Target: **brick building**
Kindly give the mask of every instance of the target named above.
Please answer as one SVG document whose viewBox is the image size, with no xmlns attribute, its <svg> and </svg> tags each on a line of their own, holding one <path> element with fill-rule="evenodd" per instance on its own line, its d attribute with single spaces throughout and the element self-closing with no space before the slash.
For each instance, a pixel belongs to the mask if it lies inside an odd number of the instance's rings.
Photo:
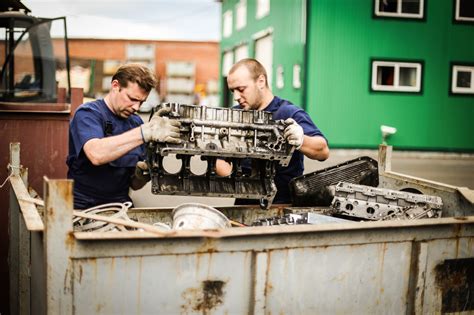
<svg viewBox="0 0 474 315">
<path fill-rule="evenodd" d="M 169 73 L 167 73 L 167 65 L 180 62 L 192 65 L 193 73 L 184 79 L 189 81 L 192 90 L 181 92 L 193 93 L 196 86 L 206 87 L 210 94 L 217 93 L 216 89 L 219 69 L 219 42 L 170 41 L 111 39 L 69 39 L 69 52 L 72 68 L 72 79 L 74 87 L 74 66 L 80 65 L 84 68 L 90 68 L 88 75 L 90 85 L 85 90 L 86 94 L 93 96 L 106 92 L 110 76 L 119 65 L 128 62 L 139 62 L 147 64 L 150 68 L 154 68 L 159 81 L 158 89 L 161 97 L 165 97 L 168 93 L 167 79 L 169 79 Z M 179 82 L 184 82 L 181 77 Z"/>
</svg>

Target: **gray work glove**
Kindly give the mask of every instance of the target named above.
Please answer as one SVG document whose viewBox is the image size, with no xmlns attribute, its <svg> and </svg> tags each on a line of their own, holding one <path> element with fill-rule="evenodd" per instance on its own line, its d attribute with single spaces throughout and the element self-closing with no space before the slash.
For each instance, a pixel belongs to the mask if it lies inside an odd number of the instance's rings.
<svg viewBox="0 0 474 315">
<path fill-rule="evenodd" d="M 137 161 L 135 172 L 135 178 L 136 178 L 142 181 L 148 182 L 151 178 L 149 173 L 148 164 L 144 161 L 139 161 L 138 163 Z"/>
<path fill-rule="evenodd" d="M 151 178 L 148 167 L 147 163 L 143 161 L 139 161 L 136 165 L 135 171 L 134 173 L 133 184 L 132 188 L 137 189 L 138 187 L 138 189 L 144 186 L 147 182 L 151 180 Z"/>
<path fill-rule="evenodd" d="M 152 141 L 173 143 L 178 144 L 182 142 L 180 138 L 180 132 L 179 128 L 181 125 L 180 121 L 170 119 L 167 117 L 161 117 L 165 114 L 168 113 L 172 110 L 168 108 L 164 108 L 159 110 L 156 114 L 154 114 L 150 121 L 141 125 L 142 139 L 146 142 Z"/>
<path fill-rule="evenodd" d="M 284 122 L 287 126 L 284 131 L 284 137 L 288 142 L 290 144 L 295 146 L 297 151 L 300 149 L 303 143 L 304 137 L 304 133 L 303 129 L 294 119 L 290 118 L 289 118 L 284 121 Z"/>
</svg>

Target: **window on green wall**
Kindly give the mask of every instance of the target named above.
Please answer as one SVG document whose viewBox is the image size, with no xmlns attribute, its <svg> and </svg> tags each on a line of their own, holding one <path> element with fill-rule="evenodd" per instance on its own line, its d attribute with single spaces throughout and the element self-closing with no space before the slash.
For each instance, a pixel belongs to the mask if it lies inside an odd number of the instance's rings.
<svg viewBox="0 0 474 315">
<path fill-rule="evenodd" d="M 234 49 L 235 61 L 236 62 L 237 62 L 243 59 L 248 58 L 248 46 L 247 44 L 243 44 L 239 46 L 238 46 Z"/>
<path fill-rule="evenodd" d="M 372 91 L 410 92 L 421 92 L 421 83 L 422 63 L 385 61 L 372 61 L 372 72 L 371 87 Z"/>
<path fill-rule="evenodd" d="M 419 19 L 423 18 L 424 6 L 424 0 L 375 0 L 375 16 L 382 17 L 407 18 L 415 18 Z"/>
<path fill-rule="evenodd" d="M 239 30 L 245 27 L 246 25 L 247 11 L 247 7 L 246 0 L 240 0 L 236 5 L 236 10 L 235 8 L 236 14 L 236 30 Z"/>
<path fill-rule="evenodd" d="M 230 9 L 223 14 L 223 37 L 229 37 L 232 33 L 232 29 L 233 17 L 232 12 Z"/>
<path fill-rule="evenodd" d="M 474 1 L 472 0 L 454 0 L 456 1 L 455 12 L 455 20 L 459 21 L 463 21 L 474 22 Z"/>
<path fill-rule="evenodd" d="M 451 93 L 456 94 L 470 94 L 474 95 L 474 66 L 460 65 L 452 65 L 452 74 Z"/>
<path fill-rule="evenodd" d="M 257 4 L 256 11 L 256 18 L 259 19 L 264 17 L 268 15 L 270 11 L 270 0 L 257 0 L 256 6 Z"/>
</svg>

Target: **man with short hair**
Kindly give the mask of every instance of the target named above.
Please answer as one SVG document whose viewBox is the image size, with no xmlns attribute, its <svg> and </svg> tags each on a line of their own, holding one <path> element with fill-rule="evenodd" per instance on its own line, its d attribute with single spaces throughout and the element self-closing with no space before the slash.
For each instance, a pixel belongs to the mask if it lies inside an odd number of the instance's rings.
<svg viewBox="0 0 474 315">
<path fill-rule="evenodd" d="M 105 203 L 131 201 L 129 194 L 129 187 L 135 190 L 142 188 L 150 178 L 146 173 L 147 167 L 143 161 L 145 153 L 144 143 L 150 141 L 180 143 L 179 122 L 160 116 L 165 113 L 161 111 L 154 115 L 150 121 L 144 124 L 141 118 L 136 113 L 141 105 L 147 98 L 152 88 L 155 88 L 157 81 L 153 73 L 147 68 L 139 64 L 127 64 L 120 67 L 112 78 L 110 91 L 104 98 L 83 104 L 78 108 L 71 122 L 69 133 L 68 178 L 74 179 L 74 209 L 85 209 Z"/>
<path fill-rule="evenodd" d="M 288 167 L 277 166 L 276 170 L 275 181 L 277 188 L 277 193 L 273 201 L 274 204 L 290 203 L 291 199 L 288 184 L 292 178 L 302 175 L 304 170 L 304 156 L 321 161 L 326 160 L 329 156 L 329 151 L 327 140 L 305 111 L 288 101 L 273 95 L 268 85 L 267 75 L 265 69 L 257 60 L 249 58 L 240 61 L 233 65 L 229 72 L 227 79 L 228 88 L 234 94 L 234 100 L 240 103 L 233 108 L 248 110 L 263 110 L 273 113 L 273 120 L 284 120 L 287 126 L 284 132 L 284 136 L 288 143 L 296 147 Z M 216 164 L 216 171 L 221 176 L 228 176 L 232 171 L 232 166 L 223 160 L 218 160 Z M 251 167 L 251 159 L 246 159 L 242 164 L 245 171 L 250 175 Z M 254 204 L 259 202 L 255 200 L 236 199 L 236 204 Z"/>
</svg>

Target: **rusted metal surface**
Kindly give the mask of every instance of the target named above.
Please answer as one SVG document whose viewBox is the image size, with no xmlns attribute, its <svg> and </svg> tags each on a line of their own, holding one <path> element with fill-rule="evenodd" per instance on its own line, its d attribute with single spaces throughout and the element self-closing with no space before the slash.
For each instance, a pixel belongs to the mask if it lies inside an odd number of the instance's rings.
<svg viewBox="0 0 474 315">
<path fill-rule="evenodd" d="M 407 221 L 323 223 L 318 225 L 266 226 L 203 231 L 177 231 L 172 235 L 160 235 L 138 231 L 116 232 L 72 232 L 72 193 L 70 181 L 48 180 L 45 184 L 45 229 L 42 236 L 45 245 L 47 313 L 76 314 L 146 314 L 159 312 L 166 314 L 316 314 L 339 313 L 363 314 L 384 313 L 390 314 L 409 313 L 429 314 L 453 311 L 471 310 L 472 267 L 474 256 L 474 216 L 453 217 L 456 211 L 447 212 L 449 217 Z M 258 218 L 280 214 L 298 209 L 271 208 L 267 211 L 243 207 L 231 207 L 221 210 L 231 219 L 245 223 L 251 222 Z M 147 209 L 130 210 L 130 217 L 144 223 L 152 223 L 162 220 L 170 220 L 171 209 Z M 32 295 L 39 293 L 32 286 Z"/>
<path fill-rule="evenodd" d="M 442 312 L 445 313 L 459 312 L 474 311 L 474 258 L 467 258 L 465 259 L 454 259 L 446 260 L 442 263 L 436 266 L 436 281 L 441 291 L 442 301 Z"/>
<path fill-rule="evenodd" d="M 136 313 L 150 313 L 158 309 L 164 313 L 199 314 L 224 313 L 296 313 L 404 313 L 409 308 L 418 313 L 436 313 L 442 310 L 442 300 L 435 297 L 442 294 L 436 283 L 436 266 L 448 259 L 474 258 L 474 216 L 461 220 L 450 218 L 404 222 L 355 222 L 314 226 L 291 226 L 244 228 L 232 228 L 213 232 L 221 237 L 215 239 L 199 236 L 199 231 L 181 238 L 179 234 L 191 231 L 179 231 L 171 238 L 152 235 L 142 239 L 108 239 L 101 238 L 79 241 L 66 232 L 49 236 L 49 228 L 45 232 L 46 239 L 54 237 L 59 247 L 67 248 L 61 255 L 56 253 L 47 270 L 62 270 L 63 276 L 57 286 L 62 285 L 61 301 L 71 304 L 74 312 L 83 314 Z M 66 217 L 69 206 L 54 207 L 66 184 L 52 181 L 47 193 L 54 193 L 54 198 L 45 198 L 54 204 L 47 207 L 47 215 Z"/>
<path fill-rule="evenodd" d="M 74 241 L 71 239 L 72 225 L 73 197 L 73 187 L 71 181 L 63 180 L 58 180 L 50 181 L 46 179 L 44 188 L 45 192 L 45 225 L 46 237 L 44 240 L 44 246 L 46 265 L 46 309 L 49 314 L 72 314 L 73 310 L 71 291 L 72 293 L 72 285 L 69 259 L 63 259 L 64 257 L 69 256 L 74 245 Z M 57 235 L 60 237 L 49 237 L 49 235 Z"/>
<path fill-rule="evenodd" d="M 38 108 L 30 107 L 35 104 L 19 104 L 15 105 L 2 103 L 0 107 L 0 180 L 5 180 L 11 172 L 6 166 L 9 164 L 9 144 L 13 142 L 22 143 L 22 163 L 30 168 L 28 174 L 29 185 L 36 191 L 41 192 L 43 187 L 42 176 L 47 175 L 52 178 L 65 178 L 67 170 L 65 162 L 68 150 L 68 132 L 71 109 L 77 108 L 82 102 L 82 89 L 72 89 L 71 104 L 58 103 L 54 104 L 37 104 Z M 9 231 L 7 227 L 11 226 L 8 216 L 9 202 L 9 190 L 11 186 L 8 182 L 0 191 L 0 227 L 0 243 L 5 245 L 0 247 L 0 291 L 5 293 L 0 296 L 0 303 L 9 304 L 3 297 L 9 290 L 9 266 L 7 261 L 9 254 Z M 15 233 L 20 233 L 19 227 Z"/>
</svg>

